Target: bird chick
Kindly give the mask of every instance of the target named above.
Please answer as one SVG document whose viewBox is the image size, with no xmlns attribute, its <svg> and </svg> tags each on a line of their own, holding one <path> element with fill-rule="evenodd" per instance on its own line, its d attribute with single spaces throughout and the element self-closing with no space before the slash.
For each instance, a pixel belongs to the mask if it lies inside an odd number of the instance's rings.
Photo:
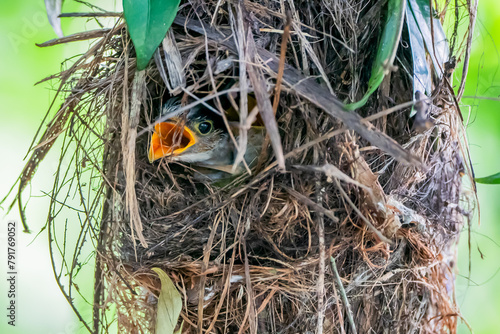
<svg viewBox="0 0 500 334">
<path fill-rule="evenodd" d="M 156 123 L 152 134 L 148 152 L 148 157 L 150 162 L 167 157 L 172 161 L 190 163 L 196 166 L 217 170 L 230 174 L 239 174 L 244 169 L 240 166 L 233 170 L 233 166 L 237 152 L 235 145 L 231 139 L 227 128 L 221 116 L 201 105 L 201 104 L 181 114 L 176 111 L 181 108 L 180 100 L 169 100 L 163 107 L 160 117 L 168 116 L 166 121 Z M 264 136 L 264 128 L 260 126 L 253 126 L 248 131 L 248 141 L 244 159 L 249 166 L 254 165 L 260 152 Z M 237 126 L 230 126 L 231 130 L 238 142 L 239 130 Z"/>
</svg>

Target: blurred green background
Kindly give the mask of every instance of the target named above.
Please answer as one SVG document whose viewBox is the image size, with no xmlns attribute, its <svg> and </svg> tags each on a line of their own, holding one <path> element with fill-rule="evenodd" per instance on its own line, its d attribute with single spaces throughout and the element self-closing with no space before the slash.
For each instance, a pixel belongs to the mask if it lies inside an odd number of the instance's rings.
<svg viewBox="0 0 500 334">
<path fill-rule="evenodd" d="M 34 86 L 35 82 L 64 68 L 63 60 L 87 49 L 90 42 L 82 42 L 41 49 L 34 44 L 56 37 L 46 19 L 45 9 L 41 0 L 33 1 L 3 1 L 0 5 L 0 49 L 2 53 L 0 64 L 0 149 L 0 197 L 6 194 L 24 166 L 23 158 L 54 94 L 51 83 Z M 35 239 L 35 235 L 45 225 L 48 199 L 41 193 L 52 188 L 52 177 L 56 167 L 56 152 L 52 152 L 40 167 L 37 176 L 30 189 L 32 197 L 29 202 L 28 219 L 33 235 L 23 234 L 19 226 L 18 237 L 17 264 L 18 268 L 17 303 L 18 308 L 16 328 L 8 327 L 6 317 L 2 316 L 0 323 L 0 333 L 72 333 L 85 332 L 60 292 L 52 275 L 45 233 Z M 474 47 L 465 95 L 469 97 L 462 100 L 464 117 L 468 122 L 468 136 L 471 158 L 477 176 L 486 176 L 500 171 L 500 155 L 497 150 L 500 146 L 500 101 L 471 98 L 476 96 L 500 98 L 500 81 L 498 76 L 500 57 L 497 47 L 500 43 L 500 11 L 496 0 L 481 0 L 474 39 Z M 464 317 L 477 334 L 500 333 L 500 224 L 496 221 L 500 214 L 500 186 L 478 185 L 479 202 L 481 207 L 481 222 L 479 226 L 476 213 L 470 229 L 472 271 L 469 276 L 468 230 L 463 232 L 459 254 L 459 275 L 457 279 L 456 298 Z M 4 311 L 6 306 L 5 270 L 6 246 L 6 223 L 10 218 L 20 222 L 16 209 L 7 215 L 4 204 L 0 234 L 2 260 L 0 305 Z M 94 21 L 83 19 L 63 19 L 63 29 L 66 34 L 97 27 Z M 120 11 L 120 1 L 106 0 L 98 3 L 109 11 Z M 64 11 L 89 11 L 83 5 L 75 2 L 65 2 Z M 470 333 L 466 325 L 460 324 L 459 333 Z M 90 308 L 83 315 L 90 316 Z"/>
</svg>

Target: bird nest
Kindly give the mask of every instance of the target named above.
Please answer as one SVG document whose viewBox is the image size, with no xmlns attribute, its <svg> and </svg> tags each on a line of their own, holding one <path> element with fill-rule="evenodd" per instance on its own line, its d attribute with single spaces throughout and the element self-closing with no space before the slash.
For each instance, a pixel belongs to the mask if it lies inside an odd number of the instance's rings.
<svg viewBox="0 0 500 334">
<path fill-rule="evenodd" d="M 48 227 L 53 252 L 73 260 L 60 266 L 71 274 L 68 284 L 63 284 L 69 301 L 79 291 L 76 278 L 86 246 L 96 258 L 93 318 L 78 315 L 89 331 L 107 332 L 117 318 L 120 333 L 153 333 L 160 282 L 152 268 L 161 268 L 172 280 L 182 297 L 182 333 L 355 333 L 416 333 L 454 333 L 459 312 L 454 300 L 455 246 L 463 223 L 462 178 L 467 168 L 463 161 L 460 112 L 449 82 L 453 68 L 450 61 L 442 78 L 432 76 L 433 96 L 414 105 L 412 65 L 405 27 L 396 56 L 396 67 L 390 67 L 377 92 L 357 111 L 346 111 L 343 103 L 360 100 L 367 88 L 386 14 L 386 1 L 295 1 L 291 2 L 245 1 L 194 1 L 182 3 L 173 25 L 145 71 L 135 72 L 135 51 L 118 13 L 115 27 L 72 36 L 46 44 L 98 37 L 87 53 L 54 78 L 62 80 L 58 92 L 66 97 L 36 149 L 21 178 L 22 190 L 57 137 L 62 138 L 61 162 L 52 196 Z M 225 114 L 228 100 L 237 112 L 241 132 L 251 123 L 252 110 L 245 112 L 249 99 L 255 99 L 266 134 L 257 162 L 219 183 L 198 178 L 198 166 L 165 158 L 149 163 L 148 151 L 154 124 L 162 105 L 177 96 L 186 110 L 198 106 Z M 54 247 L 69 225 L 56 217 L 72 192 L 79 202 L 76 247 Z M 240 135 L 236 140 L 236 153 L 244 151 L 247 143 Z M 412 110 L 424 111 L 411 119 Z"/>
</svg>

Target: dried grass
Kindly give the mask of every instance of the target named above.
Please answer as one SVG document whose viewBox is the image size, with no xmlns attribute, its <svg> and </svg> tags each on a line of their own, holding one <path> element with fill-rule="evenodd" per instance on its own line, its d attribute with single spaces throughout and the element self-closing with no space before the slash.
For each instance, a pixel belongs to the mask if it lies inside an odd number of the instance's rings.
<svg viewBox="0 0 500 334">
<path fill-rule="evenodd" d="M 64 137 L 61 158 L 73 155 L 71 169 L 58 168 L 48 226 L 52 242 L 58 224 L 54 219 L 64 203 L 68 184 L 78 193 L 82 206 L 81 234 L 75 250 L 91 239 L 96 254 L 94 321 L 80 317 L 90 331 L 105 332 L 114 321 L 106 310 L 116 304 L 118 327 L 123 333 L 148 333 L 153 332 L 159 280 L 150 269 L 158 266 L 168 273 L 183 296 L 183 333 L 442 333 L 455 332 L 459 311 L 454 299 L 455 247 L 469 200 L 462 195 L 462 178 L 466 169 L 458 105 L 447 85 L 436 79 L 430 109 L 431 127 L 420 133 L 411 130 L 411 78 L 401 66 L 387 77 L 380 90 L 358 114 L 344 111 L 340 100 L 354 101 L 364 93 L 381 26 L 385 1 L 318 1 L 296 2 L 245 1 L 193 1 L 182 5 L 174 26 L 142 78 L 134 77 L 135 63 L 134 52 L 121 18 L 114 28 L 91 33 L 87 37 L 103 36 L 69 69 L 52 78 L 60 79 L 65 101 L 43 135 L 23 175 L 21 188 L 29 181 L 37 165 L 57 137 Z M 240 124 L 247 125 L 246 92 L 254 94 L 269 137 L 270 148 L 264 150 L 259 166 L 221 187 L 193 179 L 193 167 L 162 161 L 151 165 L 147 160 L 148 134 L 159 107 L 172 93 L 219 109 L 226 82 L 238 81 L 229 91 L 240 91 Z M 410 65 L 409 53 L 401 46 L 397 58 L 400 65 Z M 74 284 L 65 287 L 66 295 L 71 300 Z M 70 250 L 53 247 L 64 258 Z M 238 145 L 243 150 L 246 144 L 243 135 Z M 330 257 L 334 257 L 337 267 L 332 271 Z M 68 264 L 65 269 L 72 273 L 74 266 Z M 91 184 L 83 185 L 82 174 Z"/>
</svg>

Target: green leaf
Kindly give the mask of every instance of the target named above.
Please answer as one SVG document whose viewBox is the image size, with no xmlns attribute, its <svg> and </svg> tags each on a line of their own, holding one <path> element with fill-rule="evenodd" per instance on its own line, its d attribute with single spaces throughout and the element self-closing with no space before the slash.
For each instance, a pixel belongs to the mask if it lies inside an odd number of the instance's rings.
<svg viewBox="0 0 500 334">
<path fill-rule="evenodd" d="M 161 283 L 161 289 L 158 301 L 156 329 L 155 333 L 160 334 L 174 334 L 174 333 L 182 307 L 182 299 L 180 294 L 167 274 L 162 270 L 158 268 L 152 268 L 159 276 Z"/>
<path fill-rule="evenodd" d="M 127 23 L 128 29 L 136 51 L 137 59 L 137 69 L 141 70 L 145 69 L 155 51 L 165 36 L 173 21 L 177 13 L 180 0 L 123 0 L 123 6 L 125 19 Z"/>
<path fill-rule="evenodd" d="M 486 177 L 480 178 L 475 178 L 475 180 L 477 183 L 488 184 L 500 184 L 500 172 Z"/>
<path fill-rule="evenodd" d="M 431 57 L 436 74 L 441 78 L 444 70 L 444 63 L 449 59 L 449 50 L 447 40 L 443 28 L 439 19 L 430 16 L 432 9 L 430 8 L 428 0 L 408 0 L 408 5 L 420 32 L 428 52 Z"/>
<path fill-rule="evenodd" d="M 388 5 L 387 19 L 378 47 L 376 58 L 373 64 L 371 76 L 368 85 L 368 90 L 360 101 L 345 106 L 349 110 L 357 109 L 365 105 L 369 98 L 381 84 L 385 75 L 391 71 L 401 35 L 404 20 L 404 16 L 406 4 L 406 0 L 389 0 Z"/>
</svg>

